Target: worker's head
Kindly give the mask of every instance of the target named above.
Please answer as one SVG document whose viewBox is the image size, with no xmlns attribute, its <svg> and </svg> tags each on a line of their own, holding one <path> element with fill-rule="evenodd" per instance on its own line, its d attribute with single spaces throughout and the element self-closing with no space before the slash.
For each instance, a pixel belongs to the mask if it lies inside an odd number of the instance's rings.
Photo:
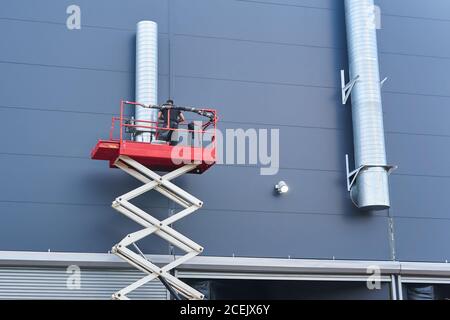
<svg viewBox="0 0 450 320">
<path fill-rule="evenodd" d="M 173 105 L 174 103 L 175 102 L 171 99 L 168 99 L 165 104 L 168 105 Z"/>
</svg>

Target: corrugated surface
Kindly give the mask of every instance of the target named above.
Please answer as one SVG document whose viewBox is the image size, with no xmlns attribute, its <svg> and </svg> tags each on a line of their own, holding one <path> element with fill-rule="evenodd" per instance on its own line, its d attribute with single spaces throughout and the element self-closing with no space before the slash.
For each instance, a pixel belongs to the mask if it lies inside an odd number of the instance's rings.
<svg viewBox="0 0 450 320">
<path fill-rule="evenodd" d="M 135 270 L 113 269 L 87 268 L 81 268 L 81 282 L 80 289 L 69 289 L 66 284 L 72 273 L 66 273 L 66 268 L 38 268 L 16 267 L 0 267 L 0 299 L 110 299 L 112 294 L 146 275 Z M 165 300 L 167 296 L 167 292 L 164 286 L 158 281 L 152 281 L 129 295 L 130 298 L 135 299 Z"/>
<path fill-rule="evenodd" d="M 351 79 L 359 77 L 351 93 L 352 107 L 355 167 L 366 165 L 386 166 L 386 159 L 384 129 L 381 97 L 377 42 L 373 0 L 346 0 L 345 5 L 347 32 L 349 66 Z M 361 171 L 352 190 L 352 196 L 355 200 L 358 207 L 365 209 L 383 210 L 390 207 L 388 179 L 386 170 L 382 167 L 371 167 Z"/>
<path fill-rule="evenodd" d="M 156 23 L 152 21 L 142 21 L 137 24 L 136 43 L 136 71 L 135 94 L 135 101 L 148 105 L 154 105 L 158 103 L 158 98 L 157 94 L 158 86 L 158 28 Z M 149 121 L 156 122 L 158 113 L 156 109 L 148 109 L 137 106 L 135 110 L 135 116 L 136 120 Z M 151 134 L 145 133 L 138 133 L 136 137 L 136 141 L 147 142 L 151 142 Z M 146 122 L 137 122 L 137 125 L 149 126 L 153 124 Z M 149 129 L 143 128 L 138 128 L 138 131 L 150 131 Z"/>
</svg>

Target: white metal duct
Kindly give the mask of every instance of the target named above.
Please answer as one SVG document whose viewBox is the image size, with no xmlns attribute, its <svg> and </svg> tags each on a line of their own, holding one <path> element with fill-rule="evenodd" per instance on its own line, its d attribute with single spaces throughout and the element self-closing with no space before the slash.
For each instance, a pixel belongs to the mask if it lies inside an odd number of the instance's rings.
<svg viewBox="0 0 450 320">
<path fill-rule="evenodd" d="M 377 46 L 376 30 L 373 0 L 345 0 L 345 9 L 350 75 L 350 79 L 357 79 L 351 93 L 353 128 L 355 167 L 359 169 L 355 183 L 350 190 L 352 199 L 359 208 L 367 210 L 382 210 L 390 207 L 388 179 L 388 172 L 389 168 L 386 163 L 386 159 L 381 92 Z"/>
<path fill-rule="evenodd" d="M 158 35 L 157 24 L 152 21 L 142 21 L 137 24 L 136 45 L 136 64 L 135 97 L 136 101 L 148 105 L 156 105 L 158 100 L 157 93 L 158 95 Z M 139 121 L 140 120 L 157 122 L 157 109 L 152 109 L 144 108 L 137 106 L 135 113 L 136 125 L 150 125 Z M 152 138 L 152 130 L 143 128 L 138 129 L 135 140 L 142 142 L 150 142 Z"/>
<path fill-rule="evenodd" d="M 101 299 L 111 299 L 112 293 L 143 277 L 143 273 L 134 270 L 124 269 L 90 268 L 85 268 L 81 267 L 80 278 L 80 288 L 67 288 L 67 282 L 72 273 L 67 273 L 66 268 L 60 267 L 0 267 L 0 299 Z M 154 280 L 135 291 L 130 296 L 134 299 L 167 300 L 167 290 L 158 280 Z"/>
</svg>

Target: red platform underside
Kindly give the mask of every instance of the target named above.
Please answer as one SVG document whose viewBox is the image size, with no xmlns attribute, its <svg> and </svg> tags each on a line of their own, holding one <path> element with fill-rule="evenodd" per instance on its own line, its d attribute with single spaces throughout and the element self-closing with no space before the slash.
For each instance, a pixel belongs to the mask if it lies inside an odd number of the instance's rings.
<svg viewBox="0 0 450 320">
<path fill-rule="evenodd" d="M 190 163 L 194 163 L 198 164 L 197 170 L 192 171 L 192 173 L 201 173 L 205 171 L 210 167 L 215 164 L 215 150 L 210 148 L 206 148 L 178 146 L 173 146 L 162 144 L 156 144 L 128 141 L 121 142 L 113 140 L 99 140 L 91 153 L 92 159 L 109 161 L 111 167 L 115 167 L 113 164 L 120 155 L 128 156 L 133 159 L 152 170 L 161 171 L 171 171 L 184 165 Z"/>
</svg>

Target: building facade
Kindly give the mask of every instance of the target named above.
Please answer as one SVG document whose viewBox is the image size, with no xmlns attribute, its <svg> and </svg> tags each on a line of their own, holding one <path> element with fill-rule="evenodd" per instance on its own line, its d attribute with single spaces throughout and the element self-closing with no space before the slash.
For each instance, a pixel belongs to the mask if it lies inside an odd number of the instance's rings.
<svg viewBox="0 0 450 320">
<path fill-rule="evenodd" d="M 450 25 L 450 3 L 445 0 L 377 0 L 382 22 L 377 32 L 381 77 L 389 77 L 382 90 L 385 132 L 388 162 L 399 167 L 390 177 L 391 209 L 364 213 L 353 206 L 346 189 L 345 154 L 353 155 L 351 105 L 341 105 L 340 69 L 348 70 L 343 1 L 329 0 L 95 0 L 5 1 L 1 3 L 0 108 L 2 123 L 0 223 L 0 275 L 9 281 L 0 283 L 0 297 L 51 298 L 105 298 L 139 275 L 108 253 L 113 245 L 138 227 L 110 208 L 112 199 L 138 185 L 133 179 L 103 162 L 90 160 L 89 153 L 97 139 L 107 137 L 112 115 L 117 113 L 120 99 L 134 100 L 136 22 L 149 19 L 159 24 L 159 102 L 170 98 L 183 105 L 211 106 L 220 112 L 220 129 L 280 129 L 279 169 L 277 175 L 260 175 L 261 164 L 217 164 L 205 173 L 178 178 L 175 182 L 206 203 L 199 212 L 175 224 L 176 229 L 206 247 L 203 255 L 179 270 L 179 277 L 214 280 L 218 297 L 231 295 L 237 278 L 249 294 L 241 297 L 254 297 L 257 286 L 278 292 L 274 285 L 287 280 L 301 298 L 323 285 L 325 297 L 401 298 L 401 282 L 450 284 L 450 196 L 450 128 L 448 124 L 450 93 L 450 42 L 446 40 Z M 170 215 L 176 207 L 155 193 L 137 201 L 161 219 Z M 170 261 L 171 247 L 156 237 L 142 243 L 140 247 L 157 261 Z M 380 290 L 368 290 L 365 284 L 368 267 L 380 265 L 383 285 Z M 68 265 L 78 265 L 81 270 L 81 288 L 67 289 Z M 67 28 L 68 6 L 76 4 L 81 10 L 80 30 Z M 168 295 L 159 283 L 152 283 L 136 296 L 164 298 Z M 277 197 L 272 186 L 283 179 L 290 187 L 289 193 Z"/>
</svg>

